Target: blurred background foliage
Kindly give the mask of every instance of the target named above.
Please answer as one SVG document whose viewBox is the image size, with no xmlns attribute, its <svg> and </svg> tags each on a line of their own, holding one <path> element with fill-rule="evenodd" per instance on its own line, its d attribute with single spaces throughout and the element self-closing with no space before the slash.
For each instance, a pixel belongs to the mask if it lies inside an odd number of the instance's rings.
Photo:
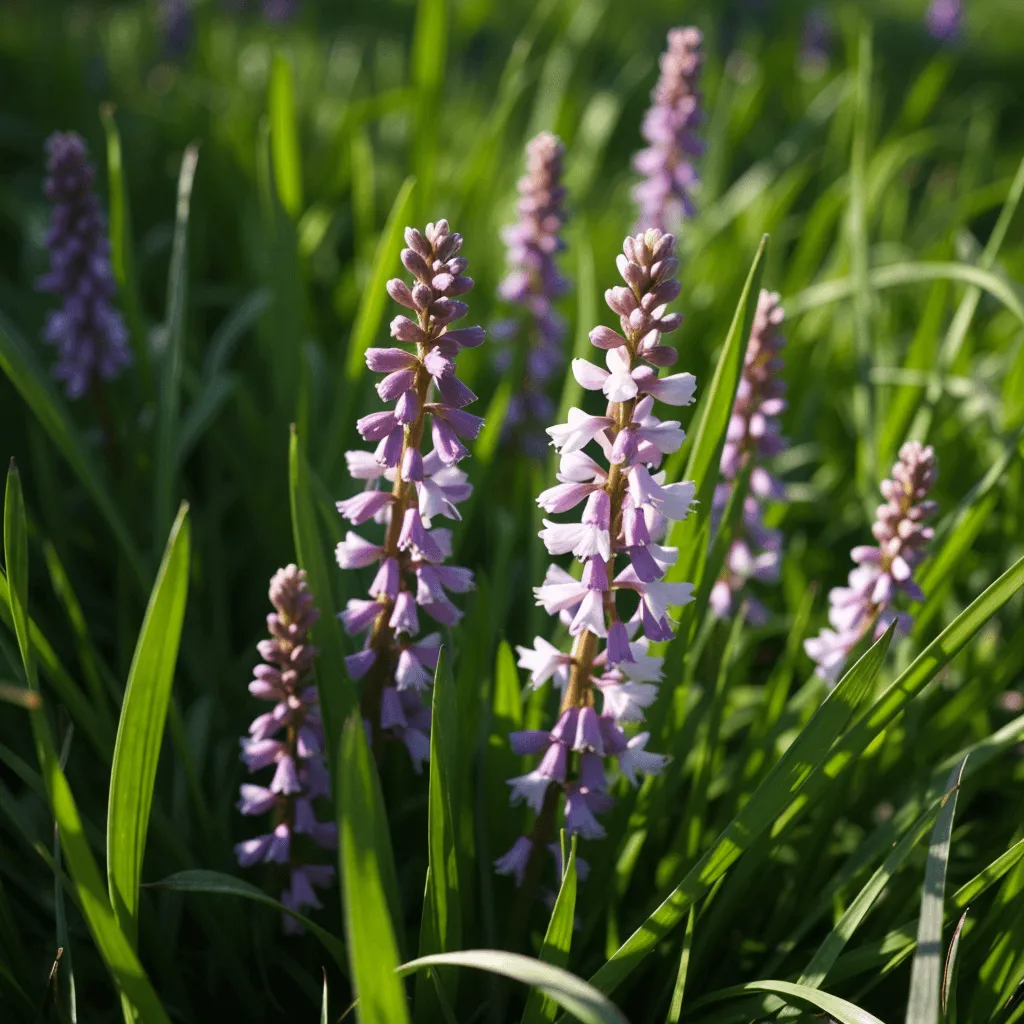
<svg viewBox="0 0 1024 1024">
<path fill-rule="evenodd" d="M 668 27 L 691 22 L 705 31 L 706 153 L 695 219 L 682 229 L 681 366 L 707 383 L 760 236 L 771 234 L 763 284 L 781 292 L 787 311 L 790 451 L 780 465 L 792 499 L 772 512 L 789 541 L 772 622 L 745 637 L 712 766 L 702 833 L 712 837 L 740 799 L 735 766 L 764 681 L 812 587 L 818 588 L 811 622 L 822 619 L 825 589 L 845 579 L 849 546 L 865 541 L 881 479 L 906 435 L 926 437 L 938 450 L 944 532 L 971 514 L 969 543 L 928 579 L 931 599 L 900 664 L 1022 553 L 1024 475 L 1018 455 L 1024 407 L 1024 223 L 1010 220 L 997 253 L 987 249 L 1021 164 L 1024 7 L 1018 0 L 969 1 L 963 40 L 943 46 L 926 34 L 920 0 L 815 4 L 828 30 L 821 52 L 806 52 L 808 3 L 580 0 L 304 1 L 286 24 L 197 0 L 186 33 L 170 35 L 159 4 L 7 0 L 0 11 L 0 311 L 40 366 L 51 357 L 38 340 L 48 300 L 32 287 L 45 265 L 44 138 L 54 130 L 80 131 L 99 167 L 108 212 L 124 197 L 127 268 L 119 299 L 132 331 L 137 366 L 109 390 L 114 439 L 91 403 L 59 399 L 95 471 L 94 485 L 8 374 L 0 378 L 0 436 L 23 468 L 32 534 L 34 618 L 53 647 L 50 686 L 88 693 L 85 721 L 62 711 L 61 735 L 73 720 L 68 776 L 99 847 L 119 701 L 149 587 L 178 499 L 192 503 L 192 588 L 144 878 L 196 866 L 235 872 L 231 848 L 247 826 L 231 809 L 242 773 L 236 746 L 253 710 L 245 685 L 265 616 L 267 577 L 293 557 L 287 475 L 288 425 L 296 421 L 313 470 L 325 537 L 341 534 L 330 501 L 351 493 L 341 454 L 357 440 L 353 421 L 378 403 L 348 348 L 360 325 L 378 343 L 392 314 L 373 271 L 398 272 L 397 244 L 377 252 L 392 214 L 415 225 L 444 216 L 462 233 L 473 279 L 470 322 L 491 323 L 508 314 L 494 296 L 505 262 L 498 228 L 512 220 L 525 140 L 545 127 L 565 140 L 571 221 L 563 267 L 575 286 L 561 305 L 573 340 L 607 318 L 597 299 L 614 280 L 614 256 L 633 221 L 631 159 Z M 709 931 L 695 944 L 696 993 L 758 976 L 818 890 L 825 893 L 839 868 L 945 756 L 1000 729 L 1022 708 L 1019 599 L 875 752 L 873 767 L 847 781 L 847 802 L 774 859 L 765 895 L 739 913 L 723 892 Z M 275 914 L 237 902 L 150 891 L 141 940 L 144 963 L 179 1019 L 311 1017 L 319 1001 L 321 953 L 309 937 L 283 942 Z M 468 759 L 500 749 L 509 724 L 491 711 L 496 644 L 526 642 L 541 625 L 528 590 L 544 574 L 533 498 L 554 468 L 530 465 L 499 445 L 466 465 L 478 492 L 455 541 L 481 581 L 455 646 Z M 0 724 L 2 843 L 0 961 L 27 992 L 43 993 L 54 950 L 53 877 L 41 855 L 54 845 L 20 712 L 5 707 Z M 1005 758 L 977 772 L 962 798 L 950 875 L 955 888 L 1020 836 L 1021 761 Z M 468 914 L 464 945 L 500 945 L 515 894 L 487 865 L 520 819 L 506 810 L 499 771 L 488 766 L 477 781 L 479 917 Z M 382 767 L 409 929 L 416 928 L 426 853 L 422 835 L 427 790 L 399 759 Z M 586 976 L 636 923 L 622 891 L 586 923 L 573 970 Z M 70 921 L 80 1001 L 90 1020 L 114 1019 L 114 999 L 79 919 Z M 198 146 L 183 287 L 169 286 L 182 155 Z M 923 848 L 909 875 L 863 932 L 868 942 L 916 913 Z M 503 397 L 486 348 L 465 354 L 465 379 L 499 420 Z M 173 446 L 161 444 L 169 357 L 181 332 Z M 882 1015 L 904 997 L 906 974 L 878 976 Z M 660 982 L 634 988 L 636 1022 L 668 996 Z M 976 294 L 964 275 L 921 272 L 923 264 L 980 268 L 989 275 Z M 360 592 L 358 573 L 335 574 L 335 604 Z M 18 676 L 10 633 L 2 636 L 0 676 Z M 120 535 L 95 498 L 108 493 L 124 527 Z M 332 899 L 321 921 L 340 934 L 340 912 Z M 667 844 L 676 829 L 671 815 L 651 827 Z M 796 728 L 808 712 L 797 700 L 782 723 Z M 806 679 L 811 668 L 801 654 L 790 674 Z M 707 714 L 705 694 L 688 738 Z M 123 165 L 110 164 L 117 132 Z M 872 287 L 856 293 L 861 269 Z"/>
</svg>

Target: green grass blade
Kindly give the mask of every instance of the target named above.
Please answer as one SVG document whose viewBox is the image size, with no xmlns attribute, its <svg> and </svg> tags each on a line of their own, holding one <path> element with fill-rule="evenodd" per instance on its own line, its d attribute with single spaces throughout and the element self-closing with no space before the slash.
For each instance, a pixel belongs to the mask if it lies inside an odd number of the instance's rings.
<svg viewBox="0 0 1024 1024">
<path fill-rule="evenodd" d="M 448 652 L 443 646 L 440 651 L 433 684 L 430 744 L 427 847 L 429 868 L 425 892 L 419 946 L 420 956 L 455 950 L 462 945 L 456 829 L 459 818 L 461 788 L 457 766 L 457 754 L 459 734 L 459 710 Z M 435 1019 L 438 1012 L 434 987 L 427 975 L 419 975 L 416 984 L 416 1014 L 418 1019 Z M 446 991 L 455 999 L 457 988 L 455 974 L 450 972 L 442 980 Z"/>
<path fill-rule="evenodd" d="M 174 676 L 187 599 L 190 564 L 190 534 L 187 505 L 183 504 L 172 528 L 139 635 L 122 704 L 111 772 L 107 819 L 107 867 L 109 894 L 119 925 L 134 944 L 138 933 L 139 891 L 157 768 Z"/>
<path fill-rule="evenodd" d="M 436 119 L 439 111 L 445 73 L 449 15 L 447 0 L 418 0 L 411 56 L 411 72 L 413 93 L 416 98 L 416 117 L 414 139 L 413 164 L 422 183 L 418 199 L 420 220 L 434 220 L 430 207 L 434 199 L 438 138 Z"/>
<path fill-rule="evenodd" d="M 147 1024 L 169 1024 L 169 1019 L 131 945 L 117 922 L 83 827 L 83 823 L 55 749 L 45 709 L 40 702 L 29 714 L 41 773 L 79 905 L 100 954 L 122 995 Z M 7 478 L 4 511 L 4 548 L 15 631 L 27 681 L 32 691 L 38 693 L 38 682 L 27 607 L 28 579 L 28 547 L 25 509 L 19 474 L 13 463 Z"/>
<path fill-rule="evenodd" d="M 573 834 L 558 893 L 539 954 L 540 960 L 564 969 L 568 962 L 574 926 L 577 886 L 576 860 L 577 856 L 577 836 Z M 529 995 L 522 1019 L 522 1024 L 541 1024 L 554 1021 L 557 1014 L 557 1003 L 535 987 Z M 564 832 L 561 840 L 563 852 L 566 846 Z"/>
<path fill-rule="evenodd" d="M 577 222 L 574 245 L 577 257 L 576 294 L 577 298 L 576 327 L 572 358 L 586 358 L 592 351 L 589 335 L 592 328 L 598 324 L 600 315 L 594 249 L 587 223 L 581 219 Z M 558 416 L 555 422 L 562 423 L 567 421 L 570 408 L 581 406 L 584 390 L 571 372 L 566 374 L 559 406 Z"/>
<path fill-rule="evenodd" d="M 167 536 L 171 523 L 175 484 L 177 478 L 181 381 L 184 365 L 185 326 L 188 268 L 188 232 L 192 192 L 198 160 L 198 148 L 189 145 L 183 156 L 178 179 L 174 234 L 168 278 L 165 320 L 161 344 L 156 349 L 158 357 L 158 394 L 154 498 L 154 538 Z"/>
<path fill-rule="evenodd" d="M 339 850 L 347 946 L 353 986 L 359 1001 L 356 1008 L 357 1019 L 364 1024 L 408 1024 L 409 1017 L 403 985 L 397 973 L 399 961 L 397 945 L 377 851 L 383 809 L 380 804 L 376 773 L 361 717 L 356 713 L 345 722 L 337 772 L 337 809 L 339 829 Z"/>
<path fill-rule="evenodd" d="M 808 986 L 777 980 L 759 980 L 711 994 L 707 1000 L 739 997 L 753 992 L 767 992 L 787 997 L 787 1002 L 793 1005 L 807 1004 L 828 1014 L 838 1024 L 884 1024 L 878 1018 L 850 1002 Z"/>
<path fill-rule="evenodd" d="M 956 1008 L 957 970 L 959 946 L 963 929 L 967 919 L 968 911 L 964 911 L 953 933 L 944 966 L 941 997 L 943 1024 L 956 1024 L 957 1016 Z"/>
<path fill-rule="evenodd" d="M 298 133 L 293 70 L 290 61 L 279 51 L 275 51 L 272 62 L 268 98 L 272 167 L 278 196 L 283 208 L 293 220 L 297 220 L 303 208 L 301 152 Z"/>
<path fill-rule="evenodd" d="M 185 893 L 199 893 L 211 895 L 224 895 L 243 898 L 272 908 L 293 918 L 318 940 L 343 972 L 348 971 L 345 950 L 343 942 L 312 920 L 281 903 L 253 884 L 224 873 L 200 869 L 180 871 L 154 883 L 146 883 L 146 889 L 163 889 Z"/>
<path fill-rule="evenodd" d="M 540 989 L 560 1006 L 585 1024 L 629 1024 L 621 1012 L 600 992 L 586 982 L 561 968 L 524 955 L 494 950 L 469 950 L 415 959 L 401 966 L 400 971 L 406 974 L 429 967 L 447 965 L 468 967 L 491 972 Z"/>
<path fill-rule="evenodd" d="M 691 906 L 688 913 L 687 922 L 682 944 L 679 966 L 668 1013 L 666 1019 L 666 1024 L 678 1024 L 682 1010 L 683 1001 L 691 954 L 696 913 L 695 907 Z"/>
<path fill-rule="evenodd" d="M 917 936 L 917 947 L 912 964 L 906 1024 L 940 1024 L 942 965 L 941 956 L 944 894 L 954 817 L 960 782 L 967 758 L 953 769 L 949 779 L 944 805 L 932 833 L 926 866 Z"/>
<path fill-rule="evenodd" d="M 892 626 L 846 674 L 737 815 L 699 861 L 660 905 L 623 944 L 590 980 L 601 991 L 612 992 L 681 920 L 690 906 L 710 891 L 711 887 L 773 821 L 799 791 L 821 774 L 831 746 L 846 727 L 857 708 L 871 691 L 888 649 L 893 631 Z"/>
<path fill-rule="evenodd" d="M 136 582 L 141 588 L 147 585 L 147 570 L 124 519 L 103 478 L 52 381 L 39 364 L 32 348 L 4 316 L 0 313 L 0 367 L 50 438 L 69 464 L 95 503 L 131 567 Z"/>
<path fill-rule="evenodd" d="M 120 135 L 111 103 L 100 106 L 100 116 L 105 132 L 109 198 L 109 222 L 108 229 L 112 270 L 124 305 L 133 353 L 146 392 L 152 395 L 153 385 L 149 343 L 141 304 L 131 228 L 131 217 Z"/>
<path fill-rule="evenodd" d="M 669 480 L 692 480 L 696 486 L 697 512 L 673 525 L 668 544 L 680 549 L 679 559 L 666 578 L 671 581 L 688 581 L 699 587 L 704 563 L 707 557 L 712 497 L 718 479 L 721 454 L 746 351 L 759 291 L 767 236 L 763 236 L 755 255 L 729 329 L 710 385 L 701 396 L 696 428 L 693 433 L 685 469 L 680 477 L 681 451 L 671 458 L 667 467 Z M 683 622 L 688 625 L 690 617 L 684 616 Z M 681 624 L 680 635 L 685 635 Z"/>
</svg>

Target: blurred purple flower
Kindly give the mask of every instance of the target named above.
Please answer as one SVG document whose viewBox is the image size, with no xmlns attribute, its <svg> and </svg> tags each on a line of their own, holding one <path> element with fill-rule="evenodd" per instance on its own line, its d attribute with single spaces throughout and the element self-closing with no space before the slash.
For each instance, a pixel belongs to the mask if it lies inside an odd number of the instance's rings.
<svg viewBox="0 0 1024 1024">
<path fill-rule="evenodd" d="M 172 57 L 179 57 L 185 54 L 191 46 L 194 34 L 194 25 L 192 7 L 192 0 L 159 0 L 158 5 L 159 18 L 165 52 Z"/>
<path fill-rule="evenodd" d="M 290 882 L 280 898 L 285 905 L 297 911 L 321 906 L 313 888 L 328 885 L 334 876 L 332 866 L 306 862 L 295 836 L 304 836 L 315 846 L 333 850 L 338 843 L 335 823 L 317 819 L 314 801 L 329 797 L 329 778 L 323 762 L 324 741 L 315 685 L 311 681 L 316 650 L 309 642 L 309 631 L 319 616 L 307 587 L 305 572 L 291 564 L 275 573 L 271 581 L 269 595 L 275 610 L 267 620 L 270 637 L 258 645 L 263 662 L 255 668 L 249 690 L 256 699 L 274 702 L 271 710 L 255 718 L 242 745 L 242 758 L 251 774 L 273 766 L 269 785 L 243 784 L 238 808 L 243 815 L 272 814 L 269 832 L 236 844 L 234 853 L 243 868 L 262 862 L 280 863 L 288 867 Z M 286 916 L 283 924 L 287 932 L 301 930 L 292 917 Z"/>
<path fill-rule="evenodd" d="M 778 578 L 783 540 L 781 532 L 766 527 L 762 520 L 762 503 L 785 498 L 783 483 L 769 471 L 767 463 L 788 446 L 780 432 L 778 416 L 786 409 L 785 386 L 779 375 L 783 364 L 779 353 L 786 340 L 777 331 L 785 316 L 777 294 L 761 290 L 720 465 L 723 481 L 715 489 L 712 517 L 719 520 L 728 503 L 735 479 L 750 466 L 749 488 L 738 531 L 728 550 L 724 571 L 711 590 L 710 603 L 714 616 L 724 619 L 742 600 L 749 622 L 761 625 L 767 618 L 766 608 L 748 591 L 750 580 L 773 584 Z"/>
<path fill-rule="evenodd" d="M 67 395 L 74 399 L 86 393 L 99 379 L 112 380 L 132 361 L 127 344 L 127 332 L 121 315 L 112 305 L 115 288 L 104 221 L 94 189 L 95 169 L 87 158 L 85 143 L 76 133 L 53 133 L 46 142 L 49 156 L 44 192 L 53 205 L 51 224 L 45 236 L 50 255 L 50 270 L 37 281 L 38 290 L 60 295 L 63 306 L 49 314 L 43 338 L 58 347 L 59 358 L 53 369 L 54 377 L 64 382 Z"/>
<path fill-rule="evenodd" d="M 573 359 L 572 372 L 583 389 L 602 392 L 609 402 L 604 416 L 571 409 L 567 422 L 547 429 L 561 457 L 558 484 L 539 494 L 538 503 L 547 513 L 558 514 L 582 507 L 580 522 L 545 521 L 541 536 L 550 555 L 574 554 L 583 564 L 581 579 L 553 564 L 535 593 L 538 605 L 559 618 L 575 641 L 569 654 L 537 636 L 532 648 L 518 647 L 519 665 L 529 671 L 534 689 L 553 679 L 562 694 L 560 715 L 551 729 L 512 733 L 510 741 L 515 754 L 539 756 L 537 768 L 510 781 L 512 803 L 525 802 L 538 817 L 532 835 L 523 837 L 496 863 L 496 870 L 522 881 L 537 845 L 549 842 L 563 795 L 565 829 L 586 838 L 601 838 L 605 831 L 596 816 L 611 807 L 606 762 L 613 759 L 621 775 L 636 786 L 638 774 L 659 773 L 668 758 L 646 750 L 649 733 L 626 734 L 655 698 L 663 659 L 647 655 L 648 642 L 668 640 L 674 635 L 669 609 L 692 601 L 691 583 L 663 581 L 679 552 L 661 544 L 671 523 L 689 515 L 695 488 L 690 482 L 667 483 L 659 467 L 664 457 L 678 450 L 685 436 L 678 421 L 663 422 L 652 413 L 655 399 L 677 407 L 692 404 L 696 379 L 687 372 L 659 378 L 656 370 L 675 361 L 675 350 L 661 344 L 661 335 L 676 330 L 682 315 L 667 312 L 667 304 L 679 295 L 674 237 L 653 229 L 625 240 L 617 266 L 627 286 L 609 289 L 604 298 L 619 318 L 622 335 L 606 326 L 593 329 L 591 343 L 604 351 L 607 370 L 583 359 Z M 635 609 L 627 619 L 621 618 L 619 599 L 628 595 Z M 595 441 L 607 465 L 584 452 Z"/>
<path fill-rule="evenodd" d="M 501 370 L 522 366 L 522 379 L 514 383 L 521 389 L 513 395 L 503 427 L 506 439 L 518 434 L 527 456 L 542 458 L 546 445 L 542 428 L 553 416 L 554 404 L 546 391 L 551 379 L 564 366 L 563 344 L 566 332 L 565 323 L 554 308 L 553 301 L 566 292 L 569 282 L 559 273 L 554 257 L 566 247 L 559 234 L 567 219 L 564 208 L 565 190 L 561 183 L 564 146 L 551 132 L 542 132 L 527 144 L 527 174 L 519 180 L 518 222 L 503 229 L 502 236 L 507 247 L 509 272 L 498 288 L 501 298 L 524 309 L 526 325 L 513 320 L 504 322 L 491 334 L 501 346 L 495 362 Z M 517 337 L 525 325 L 526 338 Z"/>
<path fill-rule="evenodd" d="M 391 323 L 391 336 L 412 348 L 371 348 L 365 353 L 368 368 L 384 375 L 377 385 L 378 395 L 395 408 L 362 417 L 356 425 L 364 440 L 377 443 L 375 452 L 351 451 L 346 454 L 350 476 L 364 483 L 366 489 L 337 504 L 339 513 L 356 526 L 372 520 L 385 527 L 382 542 L 370 541 L 351 531 L 337 547 L 337 562 L 343 570 L 378 566 L 367 599 L 352 599 L 339 617 L 349 635 L 367 633 L 363 649 L 345 659 L 352 679 L 367 678 L 362 705 L 374 741 L 388 731 L 404 742 L 417 772 L 429 757 L 430 710 L 422 696 L 431 684 L 441 642 L 438 632 L 420 638 L 419 610 L 441 625 L 454 626 L 462 616 L 447 594 L 469 592 L 475 585 L 471 570 L 444 564 L 452 552 L 450 529 L 431 526 L 436 518 L 461 519 L 456 506 L 472 493 L 465 474 L 455 465 L 470 453 L 461 441 L 476 438 L 484 421 L 463 410 L 477 398 L 455 375 L 456 358 L 462 349 L 481 345 L 485 336 L 482 327 L 451 328 L 450 324 L 466 315 L 469 307 L 458 298 L 472 290 L 473 280 L 464 275 L 468 261 L 459 255 L 463 239 L 443 220 L 428 224 L 424 233 L 407 227 L 401 260 L 413 277 L 412 287 L 399 278 L 387 282 L 390 297 L 416 315 L 415 320 L 399 314 Z M 432 451 L 420 453 L 429 417 Z"/>
<path fill-rule="evenodd" d="M 698 179 L 692 161 L 704 152 L 704 144 L 694 133 L 703 120 L 698 83 L 704 57 L 701 49 L 703 38 L 698 28 L 673 28 L 668 34 L 668 48 L 660 57 L 661 74 L 652 95 L 653 103 L 645 115 L 640 133 L 649 145 L 634 156 L 633 167 L 644 178 L 632 191 L 640 209 L 636 229 L 639 233 L 651 227 L 666 232 L 694 212 L 690 191 Z"/>
<path fill-rule="evenodd" d="M 822 9 L 814 8 L 805 15 L 800 54 L 800 63 L 803 73 L 810 77 L 820 76 L 828 67 L 831 45 L 831 27 Z"/>
<path fill-rule="evenodd" d="M 926 14 L 926 23 L 928 30 L 933 37 L 941 41 L 953 41 L 961 36 L 963 28 L 963 9 L 962 0 L 932 0 Z"/>
<path fill-rule="evenodd" d="M 913 441 L 903 444 L 890 479 L 883 480 L 880 490 L 887 503 L 879 506 L 872 532 L 879 546 L 857 546 L 850 554 L 857 567 L 850 573 L 847 587 L 834 588 L 830 593 L 830 627 L 804 643 L 805 652 L 817 665 L 817 675 L 832 685 L 836 683 L 851 651 L 871 628 L 876 640 L 895 620 L 898 632 L 907 633 L 912 621 L 908 613 L 896 611 L 891 605 L 900 591 L 913 601 L 923 600 L 924 594 L 913 578 L 914 569 L 925 557 L 927 544 L 935 532 L 923 522 L 935 514 L 938 505 L 926 498 L 937 478 L 937 465 L 933 449 Z"/>
</svg>

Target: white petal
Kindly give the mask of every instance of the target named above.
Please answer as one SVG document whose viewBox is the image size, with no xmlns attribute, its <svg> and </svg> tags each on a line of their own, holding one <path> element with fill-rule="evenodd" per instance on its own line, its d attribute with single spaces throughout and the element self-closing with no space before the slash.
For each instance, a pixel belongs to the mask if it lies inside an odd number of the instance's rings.
<svg viewBox="0 0 1024 1024">
<path fill-rule="evenodd" d="M 608 372 L 587 360 L 578 358 L 572 360 L 572 371 L 576 380 L 584 389 L 593 391 L 600 390 L 609 376 Z"/>
</svg>

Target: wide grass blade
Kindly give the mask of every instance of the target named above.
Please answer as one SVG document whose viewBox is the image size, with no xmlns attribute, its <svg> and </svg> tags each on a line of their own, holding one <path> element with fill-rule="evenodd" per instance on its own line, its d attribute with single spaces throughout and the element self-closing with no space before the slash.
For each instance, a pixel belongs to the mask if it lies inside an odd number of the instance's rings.
<svg viewBox="0 0 1024 1024">
<path fill-rule="evenodd" d="M 429 967 L 447 965 L 469 967 L 495 973 L 530 986 L 535 986 L 584 1024 L 629 1024 L 621 1012 L 600 992 L 586 982 L 563 969 L 523 955 L 494 950 L 469 950 L 420 958 L 402 965 L 399 969 L 404 975 Z"/>
<path fill-rule="evenodd" d="M 33 349 L 4 316 L 0 313 L 0 368 L 16 389 L 37 420 L 74 471 L 100 511 L 131 568 L 136 583 L 142 588 L 148 585 L 148 572 L 121 512 L 72 419 L 52 380 L 40 366 Z"/>
<path fill-rule="evenodd" d="M 359 1000 L 356 1009 L 357 1019 L 364 1024 L 410 1024 L 404 987 L 397 973 L 399 962 L 398 949 L 378 849 L 378 837 L 381 829 L 386 829 L 375 768 L 360 715 L 354 714 L 345 722 L 336 776 L 340 864 L 347 945 L 353 987 Z"/>
<path fill-rule="evenodd" d="M 775 819 L 791 800 L 814 779 L 820 777 L 831 746 L 846 727 L 858 707 L 871 691 L 888 649 L 893 631 L 892 626 L 847 673 L 825 700 L 805 728 L 795 739 L 743 808 L 698 862 L 660 905 L 620 947 L 590 980 L 599 990 L 610 992 L 621 983 L 678 923 L 697 900 L 708 893 L 713 885 Z"/>
<path fill-rule="evenodd" d="M 188 234 L 192 192 L 198 161 L 198 148 L 189 145 L 183 156 L 178 179 L 174 234 L 168 278 L 165 320 L 160 344 L 155 347 L 158 357 L 158 391 L 154 499 L 154 538 L 161 538 L 168 533 L 171 522 L 175 483 L 178 473 L 178 448 L 180 428 L 181 383 L 184 366 L 185 326 L 188 274 Z"/>
<path fill-rule="evenodd" d="M 575 921 L 575 911 L 577 887 L 577 835 L 572 835 L 559 890 L 539 954 L 540 961 L 562 968 L 567 965 Z M 557 1014 L 557 1003 L 552 999 L 544 995 L 536 988 L 531 991 L 522 1019 L 522 1024 L 542 1024 L 554 1021 Z M 563 831 L 562 840 L 562 850 L 566 848 L 566 838 Z"/>
<path fill-rule="evenodd" d="M 138 928 L 139 892 L 155 781 L 187 600 L 190 563 L 190 534 L 187 505 L 183 504 L 173 525 L 140 632 L 123 700 L 111 771 L 107 819 L 107 867 L 109 894 L 119 925 L 133 943 L 137 940 Z"/>
<path fill-rule="evenodd" d="M 449 656 L 442 646 L 435 672 L 432 696 L 427 844 L 428 850 L 428 872 L 423 908 L 419 947 L 420 955 L 452 951 L 462 946 L 457 847 L 457 825 L 459 818 L 461 788 L 458 770 L 459 710 Z M 427 1020 L 436 1019 L 435 991 L 428 975 L 420 975 L 416 984 L 416 1018 Z M 452 971 L 440 979 L 452 1000 L 456 999 L 456 980 Z"/>
<path fill-rule="evenodd" d="M 278 196 L 283 208 L 293 220 L 298 218 L 303 208 L 301 153 L 298 134 L 293 69 L 288 59 L 279 51 L 274 54 L 271 69 L 269 91 L 270 138 L 273 173 Z"/>
<path fill-rule="evenodd" d="M 942 972 L 943 968 L 941 955 L 944 895 L 954 817 L 960 781 L 968 758 L 964 758 L 953 770 L 949 779 L 944 805 L 932 833 L 926 866 L 917 936 L 917 947 L 911 967 L 910 987 L 906 1020 L 907 1024 L 940 1024 Z"/>
<path fill-rule="evenodd" d="M 41 773 L 80 908 L 103 960 L 123 997 L 147 1024 L 169 1024 L 169 1019 L 130 943 L 118 924 L 84 830 L 83 823 L 58 757 L 44 706 L 40 703 L 29 714 Z M 31 690 L 38 694 L 39 688 L 27 611 L 28 567 L 27 523 L 19 474 L 13 463 L 7 479 L 4 510 L 4 551 L 15 631 L 27 681 Z M 134 1011 L 125 1007 L 126 1016 Z"/>
<path fill-rule="evenodd" d="M 186 893 L 200 893 L 212 895 L 224 895 L 243 898 L 272 908 L 291 917 L 300 924 L 323 945 L 341 971 L 348 972 L 344 945 L 342 941 L 312 920 L 275 899 L 253 884 L 221 872 L 199 869 L 176 872 L 158 882 L 146 883 L 145 887 L 149 889 L 164 889 Z"/>
<path fill-rule="evenodd" d="M 712 994 L 708 999 L 735 997 L 761 991 L 788 997 L 787 1002 L 794 1005 L 808 1004 L 826 1013 L 838 1024 L 885 1024 L 880 1019 L 850 1002 L 808 986 L 777 980 L 760 980 L 747 983 L 731 989 Z"/>
</svg>

